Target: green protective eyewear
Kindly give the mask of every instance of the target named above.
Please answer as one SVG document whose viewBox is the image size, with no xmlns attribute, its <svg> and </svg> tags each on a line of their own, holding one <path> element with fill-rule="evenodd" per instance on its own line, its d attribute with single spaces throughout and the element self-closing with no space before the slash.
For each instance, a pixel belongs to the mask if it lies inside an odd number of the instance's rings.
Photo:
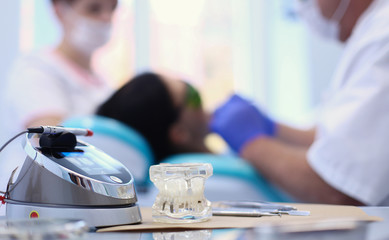
<svg viewBox="0 0 389 240">
<path fill-rule="evenodd" d="M 186 84 L 187 88 L 186 91 L 185 106 L 196 109 L 198 109 L 202 107 L 202 101 L 199 93 L 191 84 L 187 83 Z"/>
</svg>

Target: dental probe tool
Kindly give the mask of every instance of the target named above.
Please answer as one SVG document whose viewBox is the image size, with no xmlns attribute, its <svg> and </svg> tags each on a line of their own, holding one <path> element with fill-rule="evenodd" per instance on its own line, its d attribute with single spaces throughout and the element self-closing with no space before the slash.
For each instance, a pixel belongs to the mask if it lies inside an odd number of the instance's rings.
<svg viewBox="0 0 389 240">
<path fill-rule="evenodd" d="M 52 126 L 39 126 L 41 127 L 29 128 L 28 127 L 28 132 L 31 133 L 51 134 L 56 134 L 61 133 L 66 131 L 78 136 L 92 136 L 94 132 L 88 129 L 78 128 L 71 128 Z"/>
</svg>

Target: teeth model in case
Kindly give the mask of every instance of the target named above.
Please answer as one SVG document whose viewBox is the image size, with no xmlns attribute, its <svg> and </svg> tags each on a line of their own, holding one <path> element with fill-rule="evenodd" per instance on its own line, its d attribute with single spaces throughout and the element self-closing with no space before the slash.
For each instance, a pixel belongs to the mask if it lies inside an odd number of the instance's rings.
<svg viewBox="0 0 389 240">
<path fill-rule="evenodd" d="M 211 203 L 204 197 L 204 188 L 205 180 L 212 175 L 213 172 L 212 165 L 207 163 L 184 163 L 182 164 L 163 164 L 155 165 L 150 167 L 150 178 L 159 191 L 155 201 L 152 207 L 152 216 L 154 221 L 172 223 L 183 223 L 200 222 L 208 220 L 212 216 Z"/>
</svg>

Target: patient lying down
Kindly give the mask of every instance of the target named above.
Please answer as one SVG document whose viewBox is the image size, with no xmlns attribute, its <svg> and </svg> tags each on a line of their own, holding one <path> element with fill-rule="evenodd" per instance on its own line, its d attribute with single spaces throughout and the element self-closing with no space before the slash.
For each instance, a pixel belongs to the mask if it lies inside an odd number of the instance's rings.
<svg viewBox="0 0 389 240">
<path fill-rule="evenodd" d="M 153 73 L 145 73 L 135 77 L 129 81 L 115 93 L 104 103 L 97 109 L 97 114 L 103 116 L 115 119 L 124 123 L 136 130 L 145 137 L 152 149 L 157 163 L 174 154 L 185 153 L 205 153 L 210 152 L 205 143 L 205 138 L 209 132 L 208 125 L 209 116 L 203 109 L 200 96 L 196 89 L 188 83 L 178 79 L 174 79 Z"/>
</svg>

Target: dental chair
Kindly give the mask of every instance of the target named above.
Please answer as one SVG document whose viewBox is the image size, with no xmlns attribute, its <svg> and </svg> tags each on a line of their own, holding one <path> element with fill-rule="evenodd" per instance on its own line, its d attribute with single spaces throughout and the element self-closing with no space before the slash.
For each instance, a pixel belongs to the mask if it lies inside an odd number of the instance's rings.
<svg viewBox="0 0 389 240">
<path fill-rule="evenodd" d="M 147 206 L 151 206 L 158 192 L 149 179 L 149 167 L 154 164 L 154 159 L 152 151 L 148 143 L 139 133 L 128 126 L 116 120 L 100 116 L 88 116 L 68 119 L 62 124 L 66 127 L 81 128 L 87 128 L 92 130 L 94 134 L 92 138 L 84 137 L 83 140 L 99 148 L 123 163 L 131 172 L 134 178 L 140 205 Z M 293 200 L 287 195 L 268 183 L 264 178 L 260 176 L 250 164 L 238 157 L 230 155 L 199 154 L 180 154 L 172 156 L 162 161 L 164 163 L 186 163 L 190 162 L 203 163 L 211 163 L 213 167 L 213 175 L 206 182 L 205 195 L 210 201 L 227 200 L 263 201 L 282 202 L 293 202 Z"/>
</svg>

